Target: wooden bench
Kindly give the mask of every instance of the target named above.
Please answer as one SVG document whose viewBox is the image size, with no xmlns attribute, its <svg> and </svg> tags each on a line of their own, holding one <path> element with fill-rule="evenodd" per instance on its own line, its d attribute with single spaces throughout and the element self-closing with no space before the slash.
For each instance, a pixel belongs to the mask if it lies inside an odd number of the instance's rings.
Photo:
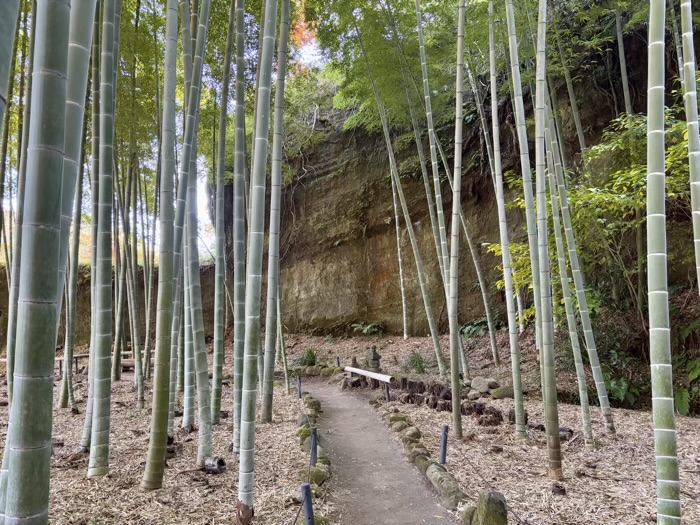
<svg viewBox="0 0 700 525">
<path fill-rule="evenodd" d="M 89 354 L 73 354 L 73 360 L 75 364 L 75 373 L 77 374 L 79 371 L 78 364 L 80 359 L 84 359 L 89 358 Z M 63 375 L 63 369 L 64 357 L 57 357 L 56 360 L 59 370 L 59 375 Z"/>
<path fill-rule="evenodd" d="M 389 385 L 394 379 L 392 376 L 374 372 L 352 367 L 345 367 L 344 371 L 349 373 L 351 378 L 355 374 L 369 378 L 384 383 L 385 387 L 385 392 L 387 401 L 391 400 L 390 399 L 390 390 Z"/>
</svg>

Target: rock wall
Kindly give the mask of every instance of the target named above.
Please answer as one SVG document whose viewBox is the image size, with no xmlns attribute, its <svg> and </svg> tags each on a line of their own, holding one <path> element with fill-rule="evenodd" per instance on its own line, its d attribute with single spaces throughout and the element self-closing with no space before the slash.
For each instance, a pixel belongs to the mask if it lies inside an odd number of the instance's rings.
<svg viewBox="0 0 700 525">
<path fill-rule="evenodd" d="M 89 345 L 90 339 L 91 309 L 90 267 L 81 265 L 79 269 L 76 333 L 76 347 Z M 214 287 L 215 272 L 213 264 L 203 264 L 201 271 L 202 296 L 205 332 L 209 338 L 213 333 Z M 4 267 L 0 269 L 0 349 L 6 348 L 8 307 L 7 281 Z M 141 323 L 141 343 L 143 343 L 146 322 L 143 285 L 143 269 L 139 266 L 138 277 L 138 288 Z M 156 274 L 154 278 L 154 295 L 152 315 L 152 337 L 155 337 L 155 318 L 158 277 L 156 268 Z M 65 308 L 61 320 L 57 342 L 57 347 L 63 347 L 65 339 Z M 125 323 L 127 339 L 130 339 L 128 321 L 125 317 Z"/>
<path fill-rule="evenodd" d="M 381 322 L 391 334 L 403 332 L 403 321 L 395 224 L 387 154 L 382 138 L 357 131 L 345 132 L 331 125 L 326 139 L 296 163 L 296 171 L 301 175 L 299 181 L 285 188 L 282 225 L 281 270 L 285 322 L 290 330 L 342 331 L 355 322 Z M 488 292 L 495 310 L 500 310 L 503 300 L 495 285 L 499 277 L 495 269 L 501 260 L 486 252 L 481 243 L 499 243 L 495 196 L 488 171 L 485 167 L 486 157 L 479 152 L 479 127 L 473 125 L 467 130 L 462 192 L 462 204 L 469 230 L 479 249 L 479 259 L 488 281 Z M 402 165 L 402 181 L 423 262 L 433 308 L 445 328 L 447 321 L 444 296 L 423 182 L 420 173 L 411 173 L 412 158 L 405 156 L 399 160 Z M 406 278 L 407 299 L 411 333 L 416 335 L 429 333 L 413 252 L 402 215 L 400 220 L 403 236 L 401 244 Z M 462 235 L 460 261 L 460 320 L 464 322 L 484 316 L 483 303 L 474 268 Z M 512 237 L 521 238 L 524 224 L 519 213 L 513 211 L 508 219 Z M 444 181 L 442 186 L 448 231 L 452 204 L 448 183 Z"/>
</svg>

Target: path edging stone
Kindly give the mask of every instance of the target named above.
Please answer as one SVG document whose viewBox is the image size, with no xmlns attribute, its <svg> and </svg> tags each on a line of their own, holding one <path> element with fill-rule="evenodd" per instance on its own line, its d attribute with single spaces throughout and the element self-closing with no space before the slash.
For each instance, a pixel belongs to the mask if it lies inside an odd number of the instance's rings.
<svg viewBox="0 0 700 525">
<path fill-rule="evenodd" d="M 467 496 L 460 488 L 457 480 L 446 468 L 430 458 L 430 453 L 421 440 L 423 434 L 411 421 L 406 415 L 400 413 L 398 409 L 386 406 L 379 400 L 371 400 L 371 405 L 382 413 L 383 419 L 389 428 L 394 432 L 401 443 L 408 458 L 428 480 L 439 497 L 442 505 L 447 509 L 453 511 L 459 510 L 460 525 L 507 525 L 507 507 L 504 496 L 500 493 L 495 491 L 482 491 L 475 506 L 461 506 L 467 502 Z"/>
</svg>

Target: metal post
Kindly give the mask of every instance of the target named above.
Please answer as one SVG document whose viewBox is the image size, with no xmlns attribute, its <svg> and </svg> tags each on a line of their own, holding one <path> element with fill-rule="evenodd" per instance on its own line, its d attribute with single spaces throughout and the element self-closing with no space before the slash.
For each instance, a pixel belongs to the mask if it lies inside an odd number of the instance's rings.
<svg viewBox="0 0 700 525">
<path fill-rule="evenodd" d="M 317 462 L 318 452 L 317 448 L 318 446 L 318 441 L 317 428 L 312 426 L 311 432 L 312 430 L 311 439 L 312 437 L 311 446 L 311 466 L 316 466 Z"/>
<path fill-rule="evenodd" d="M 297 379 L 298 379 L 297 384 L 298 382 L 298 398 L 301 399 L 302 397 L 302 380 L 301 376 L 298 376 Z"/>
<path fill-rule="evenodd" d="M 439 463 L 443 466 L 446 462 L 447 443 L 448 435 L 448 425 L 443 425 L 442 430 L 442 439 L 441 443 Z"/>
<path fill-rule="evenodd" d="M 338 356 L 336 359 L 337 367 L 340 367 L 341 365 L 340 357 Z"/>
<path fill-rule="evenodd" d="M 386 401 L 389 402 L 390 400 L 390 388 L 389 383 L 385 383 L 385 389 Z"/>
<path fill-rule="evenodd" d="M 305 517 L 306 521 L 306 525 L 315 525 L 315 520 L 312 501 L 311 489 L 309 483 L 303 483 L 301 486 L 301 493 Z"/>
</svg>

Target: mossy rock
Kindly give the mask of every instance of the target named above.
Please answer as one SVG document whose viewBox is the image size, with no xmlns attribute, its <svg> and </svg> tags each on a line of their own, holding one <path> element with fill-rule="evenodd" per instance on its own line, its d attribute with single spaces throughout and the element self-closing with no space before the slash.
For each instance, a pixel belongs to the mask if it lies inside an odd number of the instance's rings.
<svg viewBox="0 0 700 525">
<path fill-rule="evenodd" d="M 308 397 L 305 401 L 306 406 L 308 410 L 318 412 L 322 411 L 321 410 L 321 402 L 311 397 Z"/>
<path fill-rule="evenodd" d="M 505 498 L 501 493 L 493 491 L 482 491 L 479 495 L 479 499 L 469 522 L 462 521 L 462 523 L 468 523 L 468 525 L 507 525 L 507 508 Z"/>
<path fill-rule="evenodd" d="M 305 374 L 311 376 L 317 376 L 319 375 L 321 370 L 320 367 L 316 366 L 308 366 L 304 371 Z"/>
<path fill-rule="evenodd" d="M 334 367 L 333 372 L 334 375 L 337 374 L 343 373 L 343 368 L 338 367 Z"/>
<path fill-rule="evenodd" d="M 317 461 L 318 464 L 322 464 L 328 466 L 332 465 L 331 464 L 330 459 L 327 455 L 323 454 L 318 456 Z"/>
<path fill-rule="evenodd" d="M 332 525 L 332 522 L 327 518 L 323 516 L 317 515 L 314 516 L 315 520 L 315 524 L 318 525 Z"/>
<path fill-rule="evenodd" d="M 496 388 L 491 391 L 491 395 L 493 399 L 514 399 L 514 390 L 512 386 L 507 385 Z"/>
<path fill-rule="evenodd" d="M 459 504 L 466 500 L 466 496 L 461 490 L 457 481 L 452 474 L 448 473 L 442 466 L 432 463 L 426 470 L 426 475 L 440 497 L 442 505 L 449 510 L 456 510 Z"/>
<path fill-rule="evenodd" d="M 300 443 L 302 443 L 303 444 L 306 439 L 311 437 L 312 432 L 311 427 L 307 424 L 304 425 L 297 430 L 297 435 L 298 435 L 300 439 Z"/>
<path fill-rule="evenodd" d="M 403 437 L 409 437 L 417 439 L 421 438 L 422 434 L 418 428 L 414 426 L 408 426 L 402 433 Z"/>
<path fill-rule="evenodd" d="M 311 450 L 312 438 L 309 436 L 304 439 L 302 443 L 302 448 L 304 452 L 309 453 Z"/>
<path fill-rule="evenodd" d="M 426 457 L 430 457 L 430 452 L 426 449 L 422 443 L 415 443 L 408 453 L 409 461 L 414 464 L 416 457 L 421 455 Z"/>
<path fill-rule="evenodd" d="M 410 444 L 414 444 L 419 442 L 419 438 L 416 438 L 410 435 L 402 435 L 401 437 L 401 441 L 404 447 L 404 448 L 408 449 L 408 448 Z"/>
<path fill-rule="evenodd" d="M 391 414 L 386 418 L 389 424 L 391 424 L 397 422 L 402 422 L 406 423 L 408 418 L 404 415 L 400 414 L 393 413 L 395 414 Z"/>
<path fill-rule="evenodd" d="M 398 421 L 391 424 L 391 429 L 395 432 L 400 432 L 408 428 L 408 424 L 404 421 Z"/>
<path fill-rule="evenodd" d="M 414 459 L 414 463 L 421 473 L 421 474 L 425 475 L 428 468 L 434 462 L 426 456 L 422 455 L 416 455 Z"/>
<path fill-rule="evenodd" d="M 309 470 L 303 469 L 299 471 L 299 479 L 302 481 L 306 481 L 308 475 L 309 483 L 320 486 L 326 481 L 330 478 L 330 470 L 328 466 L 322 464 L 318 464 Z"/>
<path fill-rule="evenodd" d="M 476 512 L 476 507 L 472 506 L 463 509 L 459 512 L 460 524 L 463 525 L 471 525 L 474 516 Z"/>
<path fill-rule="evenodd" d="M 327 368 L 322 368 L 320 371 L 320 375 L 325 377 L 329 377 L 333 375 L 334 373 L 334 369 L 329 367 L 325 367 Z"/>
</svg>

